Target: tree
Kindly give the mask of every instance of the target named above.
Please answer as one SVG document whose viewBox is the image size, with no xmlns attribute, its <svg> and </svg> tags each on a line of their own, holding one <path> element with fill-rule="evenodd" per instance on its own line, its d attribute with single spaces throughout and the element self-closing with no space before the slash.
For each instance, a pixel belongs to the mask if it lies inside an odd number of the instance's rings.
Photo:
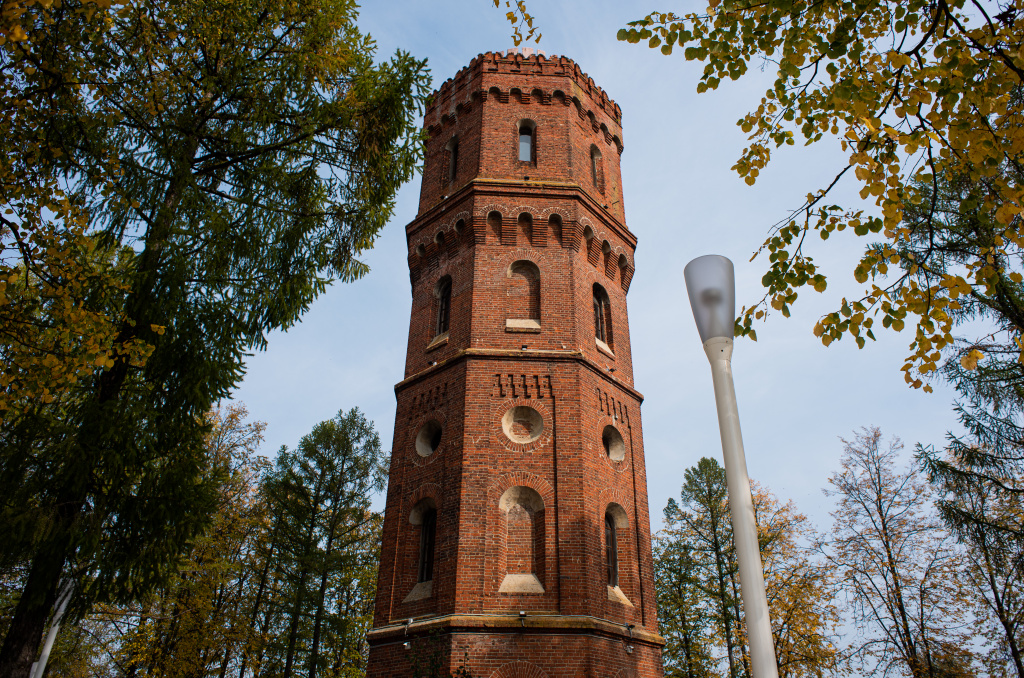
<svg viewBox="0 0 1024 678">
<path fill-rule="evenodd" d="M 50 40 L 46 31 L 33 30 L 33 25 L 62 19 L 67 27 L 61 38 L 64 49 L 80 53 L 91 41 L 100 41 L 111 4 L 102 0 L 55 7 L 52 3 L 14 0 L 0 8 L 0 112 L 0 137 L 11 141 L 0 158 L 0 297 L 0 353 L 4 367 L 0 375 L 0 420 L 9 425 L 12 418 L 34 414 L 36 403 L 51 404 L 120 353 L 142 363 L 151 347 L 139 342 L 115 343 L 119 316 L 109 297 L 121 295 L 126 288 L 123 271 L 110 266 L 109 257 L 97 256 L 97 242 L 86 234 L 90 225 L 87 213 L 61 182 L 62 167 L 67 164 L 61 139 L 54 139 L 55 111 L 80 111 L 88 94 L 83 84 L 100 80 L 97 63 L 74 59 L 46 60 Z M 53 87 L 55 80 L 66 86 Z"/>
<path fill-rule="evenodd" d="M 841 622 L 840 610 L 835 606 L 836 582 L 828 567 L 812 558 L 811 545 L 817 536 L 806 516 L 798 512 L 793 502 L 781 503 L 770 491 L 753 481 L 751 489 L 773 634 L 775 654 L 780 678 L 838 674 L 843 657 L 836 647 L 837 630 Z"/>
<path fill-rule="evenodd" d="M 244 617 L 244 606 L 253 572 L 251 557 L 262 534 L 261 526 L 265 511 L 258 493 L 258 484 L 267 464 L 266 460 L 256 455 L 265 425 L 246 421 L 247 413 L 244 406 L 235 405 L 212 412 L 212 428 L 206 443 L 212 469 L 220 476 L 218 499 L 211 527 L 191 544 L 175 576 L 140 612 L 138 621 L 129 636 L 120 642 L 119 653 L 125 657 L 124 666 L 133 672 L 173 678 L 207 674 L 214 667 L 226 667 L 239 647 L 256 642 L 255 631 Z"/>
<path fill-rule="evenodd" d="M 123 605 L 102 605 L 60 635 L 53 658 L 53 670 L 63 675 L 165 678 L 283 675 L 290 651 L 290 675 L 327 675 L 354 678 L 364 675 L 368 649 L 364 638 L 372 622 L 382 515 L 368 509 L 374 491 L 379 491 L 386 465 L 377 434 L 356 408 L 319 425 L 269 471 L 267 460 L 254 454 L 264 425 L 246 421 L 244 408 L 235 406 L 212 414 L 213 430 L 207 438 L 207 451 L 220 469 L 219 500 L 211 527 L 189 548 L 174 577 L 142 601 Z"/>
<path fill-rule="evenodd" d="M 705 596 L 709 598 L 708 611 L 723 642 L 731 678 L 750 675 L 745 660 L 746 651 L 739 634 L 740 604 L 735 578 L 738 568 L 734 551 L 727 499 L 727 487 L 725 471 L 714 459 L 700 458 L 697 465 L 685 470 L 679 505 L 671 499 L 665 511 L 667 530 L 679 524 L 692 536 L 693 551 L 701 567 L 699 580 Z"/>
<path fill-rule="evenodd" d="M 965 609 L 968 597 L 958 577 L 960 562 L 949 536 L 929 509 L 932 496 L 927 485 L 910 470 L 900 470 L 899 454 L 903 444 L 895 437 L 886 446 L 878 428 L 863 429 L 850 441 L 843 440 L 842 468 L 828 479 L 832 488 L 825 493 L 837 499 L 832 532 L 822 546 L 851 602 L 854 620 L 862 634 L 852 653 L 862 666 L 887 676 L 892 672 L 917 678 L 973 675 Z"/>
<path fill-rule="evenodd" d="M 1024 603 L 1020 594 L 1024 575 L 1024 511 L 1019 494 L 999 491 L 1000 477 L 987 478 L 975 473 L 931 476 L 941 494 L 937 505 L 943 520 L 964 547 L 964 573 L 976 596 L 976 616 L 985 627 L 984 634 L 991 646 L 984 661 L 990 673 L 1007 675 L 1012 669 L 1019 677 L 1024 676 Z M 933 459 L 934 453 L 919 448 L 919 458 Z M 949 464 L 956 469 L 958 461 L 951 450 Z"/>
<path fill-rule="evenodd" d="M 17 186 L 39 189 L 35 198 L 8 203 L 19 211 L 3 235 L 5 245 L 25 232 L 43 234 L 28 217 L 60 191 L 74 207 L 66 213 L 87 223 L 53 220 L 56 244 L 79 242 L 74 229 L 91 229 L 107 257 L 128 250 L 127 280 L 98 297 L 83 325 L 102 319 L 89 348 L 73 352 L 59 384 L 70 393 L 42 417 L 3 423 L 4 451 L 0 461 L 0 559 L 27 567 L 17 609 L 0 651 L 0 677 L 25 676 L 62 577 L 75 579 L 74 616 L 83 616 L 93 603 L 136 600 L 174 576 L 182 547 L 208 527 L 217 491 L 203 470 L 204 414 L 239 381 L 247 351 L 265 346 L 267 332 L 292 325 L 333 279 L 352 280 L 367 271 L 358 259 L 390 216 L 397 187 L 411 176 L 421 152 L 413 118 L 424 98 L 429 80 L 423 63 L 401 53 L 380 65 L 373 64 L 373 42 L 358 31 L 353 0 L 193 0 L 186 2 L 151 0 L 117 6 L 73 0 L 60 3 L 4 3 L 4 114 L 12 119 L 12 148 L 26 151 L 14 165 Z M 81 302 L 73 285 L 50 306 Z M 18 322 L 48 308 L 36 306 L 10 312 Z M 46 170 L 34 185 L 32 171 L 37 156 L 46 159 Z M 95 354 L 92 369 L 75 368 Z"/>
<path fill-rule="evenodd" d="M 984 491 L 1003 496 L 1010 501 L 1024 493 L 1021 478 L 1024 471 L 1024 454 L 1020 451 L 1021 429 L 1018 422 L 1024 409 L 1024 369 L 1015 335 L 1024 322 L 1024 286 L 1007 270 L 1010 266 L 995 255 L 997 264 L 990 289 L 974 289 L 960 297 L 958 308 L 950 313 L 956 323 L 983 327 L 984 335 L 957 339 L 953 355 L 944 363 L 940 375 L 954 386 L 961 397 L 955 409 L 966 436 L 950 433 L 946 456 L 921 449 L 918 456 L 932 480 L 954 494 L 961 488 L 972 494 L 979 482 L 989 487 Z M 923 288 L 934 284 L 936 274 L 961 268 L 977 249 L 994 245 L 1002 228 L 983 203 L 984 187 L 964 177 L 943 176 L 932 186 L 921 186 L 933 207 L 916 206 L 907 211 L 906 222 L 912 235 L 905 247 L 908 258 L 930 260 L 930 266 L 918 269 L 914 276 Z M 969 503 L 942 502 L 943 519 L 955 531 L 973 523 L 972 529 L 999 529 L 998 524 L 970 514 Z"/>
<path fill-rule="evenodd" d="M 718 676 L 713 650 L 715 641 L 712 614 L 709 609 L 709 601 L 703 589 L 702 570 L 694 534 L 679 520 L 680 512 L 675 500 L 670 499 L 665 511 L 666 528 L 656 534 L 653 541 L 654 568 L 660 631 L 666 642 L 663 652 L 663 660 L 667 675 L 679 678 L 710 678 Z"/>
<path fill-rule="evenodd" d="M 724 469 L 714 459 L 702 458 L 695 467 L 687 469 L 679 503 L 670 500 L 665 510 L 666 526 L 655 541 L 655 568 L 662 632 L 666 639 L 666 659 L 673 676 L 718 676 L 713 655 L 714 647 L 724 645 L 729 664 L 729 675 L 749 675 L 738 575 Z M 827 569 L 813 559 L 808 545 L 816 537 L 806 517 L 797 512 L 791 502 L 782 504 L 767 490 L 752 482 L 752 492 L 779 676 L 821 676 L 837 672 L 842 658 L 834 643 L 840 621 L 839 612 L 833 603 L 835 584 Z"/>
<path fill-rule="evenodd" d="M 907 382 L 919 388 L 953 342 L 952 331 L 961 296 L 993 293 L 1002 274 L 1020 283 L 1019 259 L 1024 238 L 1024 193 L 1019 174 L 1023 136 L 1020 93 L 1024 61 L 1017 48 L 1024 40 L 1023 5 L 1017 1 L 846 0 L 841 2 L 709 0 L 705 13 L 653 13 L 618 32 L 619 40 L 643 41 L 669 55 L 678 44 L 686 59 L 705 62 L 697 92 L 717 88 L 723 78 L 742 78 L 752 61 L 777 65 L 775 84 L 738 124 L 751 140 L 733 168 L 751 185 L 770 160 L 772 148 L 835 137 L 850 155 L 833 179 L 808 191 L 804 204 L 773 226 L 759 252 L 768 252 L 769 266 L 763 281 L 767 293 L 760 303 L 744 308 L 736 332 L 756 337 L 751 321 L 766 316 L 768 305 L 787 316 L 802 287 L 825 290 L 826 277 L 813 262 L 810 235 L 825 239 L 848 228 L 861 237 L 880 232 L 884 240 L 865 248 L 854 278 L 867 286 L 820 320 L 814 330 L 825 344 L 851 334 L 861 347 L 873 334 L 874 318 L 881 314 L 882 327 L 902 330 L 909 317 L 915 328 L 910 354 L 903 367 Z M 993 217 L 993 241 L 972 243 L 957 268 L 932 268 L 938 256 L 933 250 L 921 259 L 905 247 L 914 236 L 904 217 L 922 209 L 931 234 L 944 228 L 936 212 L 936 191 L 923 188 L 953 177 L 964 177 L 979 187 L 978 205 Z M 848 172 L 862 184 L 861 197 L 874 202 L 874 211 L 830 204 L 830 192 Z M 915 275 L 921 270 L 935 273 L 925 286 Z M 1023 329 L 1017 325 L 1012 336 L 1019 340 Z"/>
<path fill-rule="evenodd" d="M 376 578 L 376 559 L 381 525 L 380 516 L 370 510 L 371 491 L 381 491 L 386 480 L 386 459 L 381 450 L 379 436 L 357 408 L 315 426 L 311 433 L 303 437 L 295 450 L 281 449 L 276 471 L 267 488 L 272 513 L 280 516 L 280 545 L 277 553 L 279 578 L 277 634 L 262 663 L 287 678 L 302 667 L 311 678 L 330 666 L 333 672 L 360 670 L 365 662 L 363 638 L 369 629 Z"/>
</svg>

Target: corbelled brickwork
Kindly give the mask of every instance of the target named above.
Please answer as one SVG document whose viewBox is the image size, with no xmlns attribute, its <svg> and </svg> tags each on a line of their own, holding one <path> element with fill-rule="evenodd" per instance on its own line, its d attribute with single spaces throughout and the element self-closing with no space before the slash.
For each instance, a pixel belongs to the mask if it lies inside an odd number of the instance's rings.
<svg viewBox="0 0 1024 678">
<path fill-rule="evenodd" d="M 424 118 L 428 139 L 419 214 L 407 228 L 413 301 L 404 381 L 395 386 L 398 402 L 374 624 L 370 637 L 370 678 L 411 676 L 411 660 L 438 651 L 451 670 L 466 660 L 471 675 L 483 678 L 652 678 L 662 675 L 657 627 L 639 393 L 634 389 L 626 305 L 636 240 L 624 224 L 619 156 L 623 149 L 619 107 L 569 58 L 490 53 L 479 56 L 436 92 Z M 529 159 L 519 160 L 524 141 Z"/>
</svg>

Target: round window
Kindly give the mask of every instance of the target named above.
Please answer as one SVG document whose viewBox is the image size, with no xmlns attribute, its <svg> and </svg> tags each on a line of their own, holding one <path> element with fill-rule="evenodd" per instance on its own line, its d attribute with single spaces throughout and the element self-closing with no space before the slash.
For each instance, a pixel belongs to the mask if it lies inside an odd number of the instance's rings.
<svg viewBox="0 0 1024 678">
<path fill-rule="evenodd" d="M 622 461 L 625 457 L 625 444 L 623 438 L 617 429 L 613 425 L 608 425 L 603 428 L 602 438 L 603 446 L 606 454 L 612 461 Z"/>
<path fill-rule="evenodd" d="M 542 415 L 536 410 L 528 406 L 515 406 L 507 411 L 503 416 L 501 421 L 503 430 L 506 436 L 514 442 L 523 444 L 533 442 L 541 436 L 544 428 Z"/>
<path fill-rule="evenodd" d="M 427 457 L 436 451 L 440 444 L 442 437 L 442 428 L 439 422 L 435 420 L 430 420 L 422 426 L 417 435 L 415 443 L 416 451 L 421 457 Z"/>
</svg>

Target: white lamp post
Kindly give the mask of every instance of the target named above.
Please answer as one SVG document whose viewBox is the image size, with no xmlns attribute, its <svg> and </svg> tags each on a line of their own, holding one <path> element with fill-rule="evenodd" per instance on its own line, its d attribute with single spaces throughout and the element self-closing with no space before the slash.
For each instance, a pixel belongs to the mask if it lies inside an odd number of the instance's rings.
<svg viewBox="0 0 1024 678">
<path fill-rule="evenodd" d="M 701 340 L 711 365 L 724 457 L 732 521 L 740 574 L 741 592 L 747 629 L 753 678 L 777 678 L 778 674 L 756 529 L 756 525 L 739 422 L 738 410 L 731 368 L 734 330 L 735 302 L 734 268 L 730 260 L 720 255 L 706 255 L 693 260 L 684 268 L 684 277 L 692 310 Z"/>
</svg>

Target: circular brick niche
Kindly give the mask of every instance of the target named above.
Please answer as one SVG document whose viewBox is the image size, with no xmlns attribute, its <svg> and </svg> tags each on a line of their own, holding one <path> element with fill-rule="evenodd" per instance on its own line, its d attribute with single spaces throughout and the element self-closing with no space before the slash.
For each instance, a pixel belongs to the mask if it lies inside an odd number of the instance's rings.
<svg viewBox="0 0 1024 678">
<path fill-rule="evenodd" d="M 602 435 L 602 441 L 605 453 L 610 460 L 618 462 L 624 460 L 626 451 L 624 439 L 617 429 L 611 425 L 606 425 L 603 430 Z"/>
<path fill-rule="evenodd" d="M 502 430 L 511 441 L 521 444 L 529 444 L 539 439 L 544 431 L 544 424 L 542 414 L 533 408 L 525 405 L 517 405 L 506 411 L 501 420 Z"/>
<path fill-rule="evenodd" d="M 432 419 L 424 423 L 417 434 L 415 442 L 415 446 L 417 454 L 422 457 L 428 457 L 435 452 L 440 445 L 443 431 L 441 424 L 436 420 Z"/>
</svg>

